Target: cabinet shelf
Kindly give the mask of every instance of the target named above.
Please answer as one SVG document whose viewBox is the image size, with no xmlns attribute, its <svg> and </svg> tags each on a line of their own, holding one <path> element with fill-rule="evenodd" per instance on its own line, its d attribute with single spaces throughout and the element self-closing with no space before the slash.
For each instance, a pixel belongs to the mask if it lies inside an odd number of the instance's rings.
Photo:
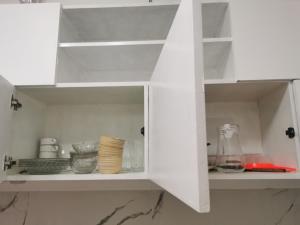
<svg viewBox="0 0 300 225">
<path fill-rule="evenodd" d="M 106 41 L 117 41 L 148 40 L 152 40 L 166 39 L 169 30 L 178 7 L 177 3 L 169 4 L 114 4 L 84 5 L 69 7 L 65 6 L 63 10 L 60 37 L 60 42 L 83 42 Z"/>
<path fill-rule="evenodd" d="M 97 173 L 89 174 L 69 174 L 67 173 L 65 174 L 42 175 L 8 175 L 7 180 L 8 181 L 86 181 L 107 180 L 146 180 L 148 176 L 144 173 L 132 173 L 110 174 L 101 174 Z"/>
<path fill-rule="evenodd" d="M 236 80 L 232 79 L 208 79 L 204 80 L 205 85 L 220 84 L 233 84 L 237 82 Z"/>
<path fill-rule="evenodd" d="M 92 47 L 119 46 L 129 46 L 148 45 L 163 45 L 165 42 L 165 40 L 152 40 L 146 41 L 146 40 L 144 41 L 124 41 L 106 42 L 70 42 L 60 43 L 59 46 L 61 48 L 83 47 Z"/>
<path fill-rule="evenodd" d="M 290 173 L 270 173 L 264 172 L 266 173 L 260 172 L 246 172 L 244 173 L 229 174 L 219 173 L 209 173 L 210 187 L 211 189 L 234 190 L 240 190 L 244 189 L 248 190 L 253 189 L 273 189 L 300 188 L 300 172 Z"/>
<path fill-rule="evenodd" d="M 224 42 L 232 42 L 232 38 L 230 37 L 224 37 L 222 38 L 204 38 L 202 39 L 203 43 L 209 43 Z"/>
<path fill-rule="evenodd" d="M 161 190 L 161 188 L 150 181 L 146 174 L 140 173 L 138 174 L 119 174 L 111 175 L 91 174 L 71 176 L 66 177 L 62 175 L 41 175 L 37 176 L 19 175 L 8 175 L 6 182 L 2 183 L 0 187 L 0 192 L 7 191 L 85 191 L 130 190 Z M 212 173 L 209 174 L 210 190 L 256 190 L 273 189 L 300 188 L 300 173 L 273 173 L 251 172 L 232 174 Z"/>
<path fill-rule="evenodd" d="M 131 190 L 157 190 L 162 189 L 149 180 L 145 173 L 129 173 L 127 174 L 114 174 L 110 175 L 96 174 L 86 174 L 82 175 L 78 174 L 68 175 L 61 174 L 55 175 L 8 175 L 6 181 L 0 185 L 0 192 L 15 191 L 94 191 Z"/>
</svg>

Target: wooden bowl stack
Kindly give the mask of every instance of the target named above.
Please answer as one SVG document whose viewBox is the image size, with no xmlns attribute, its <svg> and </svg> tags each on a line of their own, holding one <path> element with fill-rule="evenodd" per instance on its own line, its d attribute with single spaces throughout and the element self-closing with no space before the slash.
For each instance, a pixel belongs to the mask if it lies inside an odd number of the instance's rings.
<svg viewBox="0 0 300 225">
<path fill-rule="evenodd" d="M 99 172 L 105 174 L 115 174 L 120 172 L 122 168 L 123 147 L 125 142 L 124 140 L 112 137 L 105 136 L 101 136 L 100 140 L 99 149 L 99 158 L 98 163 L 99 161 L 98 168 Z"/>
</svg>

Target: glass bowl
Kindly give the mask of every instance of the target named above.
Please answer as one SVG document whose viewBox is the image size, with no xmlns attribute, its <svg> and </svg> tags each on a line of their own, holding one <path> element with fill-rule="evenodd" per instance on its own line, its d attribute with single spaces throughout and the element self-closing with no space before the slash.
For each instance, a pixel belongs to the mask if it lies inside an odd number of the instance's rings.
<svg viewBox="0 0 300 225">
<path fill-rule="evenodd" d="M 72 144 L 72 146 L 76 153 L 88 153 L 97 152 L 98 143 L 96 142 L 79 142 L 81 143 Z"/>
<path fill-rule="evenodd" d="M 71 163 L 72 171 L 77 174 L 86 174 L 94 172 L 97 166 L 97 152 L 87 153 L 75 153 L 71 152 Z"/>
</svg>

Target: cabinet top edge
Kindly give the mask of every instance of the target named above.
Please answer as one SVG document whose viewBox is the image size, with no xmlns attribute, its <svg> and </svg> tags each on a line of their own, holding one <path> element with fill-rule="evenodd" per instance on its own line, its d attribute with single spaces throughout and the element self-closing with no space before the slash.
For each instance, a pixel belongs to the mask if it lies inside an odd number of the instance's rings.
<svg viewBox="0 0 300 225">
<path fill-rule="evenodd" d="M 161 3 L 131 3 L 127 2 L 123 3 L 115 3 L 97 4 L 83 4 L 71 5 L 67 5 L 63 4 L 62 7 L 63 10 L 82 9 L 87 9 L 100 8 L 98 9 L 105 8 L 112 8 L 131 7 L 145 7 L 164 6 L 177 6 L 180 4 L 180 0 L 175 0 L 177 1 L 169 1 Z"/>
<path fill-rule="evenodd" d="M 146 81 L 143 81 L 139 82 L 95 82 L 77 83 L 57 83 L 55 87 L 58 88 L 77 87 L 135 87 L 144 86 L 148 86 L 150 82 Z"/>
</svg>

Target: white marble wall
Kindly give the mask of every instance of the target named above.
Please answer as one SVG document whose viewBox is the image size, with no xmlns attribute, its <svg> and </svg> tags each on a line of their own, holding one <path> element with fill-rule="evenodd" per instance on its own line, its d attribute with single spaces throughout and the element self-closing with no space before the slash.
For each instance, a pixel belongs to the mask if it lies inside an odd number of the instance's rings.
<svg viewBox="0 0 300 225">
<path fill-rule="evenodd" d="M 105 225 L 117 225 L 124 218 L 129 215 L 139 212 L 146 212 L 154 207 L 160 192 L 35 192 L 31 193 L 19 193 L 15 202 L 8 209 L 4 209 L 14 196 L 14 193 L 0 193 L 0 225 L 97 225 L 102 219 L 113 211 L 117 207 L 125 204 L 132 200 L 125 208 L 117 212 Z M 158 225 L 300 225 L 300 219 L 298 209 L 299 201 L 297 191 L 277 190 L 266 190 L 264 191 L 214 191 L 211 195 L 212 211 L 208 214 L 198 214 L 170 195 L 166 193 L 161 210 L 154 219 L 151 218 L 153 210 L 149 215 L 126 221 L 124 224 L 133 225 L 149 225 L 153 224 Z M 26 213 L 28 217 L 24 220 Z"/>
</svg>

